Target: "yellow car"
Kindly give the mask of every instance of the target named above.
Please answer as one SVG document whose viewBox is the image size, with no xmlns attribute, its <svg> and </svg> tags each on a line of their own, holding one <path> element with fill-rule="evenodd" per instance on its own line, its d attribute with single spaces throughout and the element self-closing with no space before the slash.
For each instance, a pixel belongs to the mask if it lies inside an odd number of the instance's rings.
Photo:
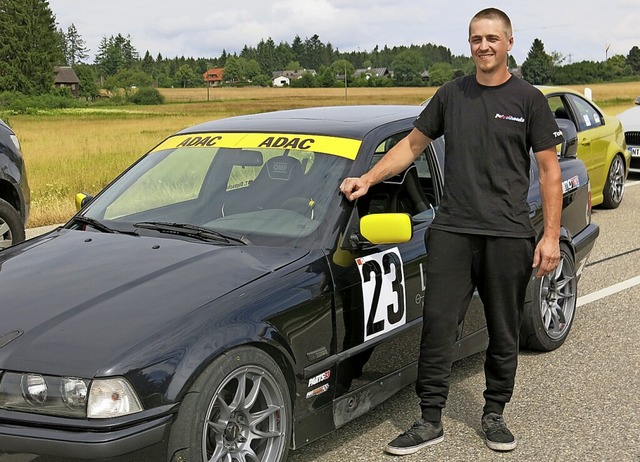
<svg viewBox="0 0 640 462">
<path fill-rule="evenodd" d="M 578 131 L 578 156 L 586 165 L 591 182 L 592 200 L 593 205 L 600 205 L 605 208 L 617 208 L 623 199 L 625 182 L 630 168 L 630 153 L 626 146 L 622 124 L 617 118 L 606 114 L 595 104 L 579 92 L 563 87 L 537 86 L 547 97 L 551 109 L 557 119 L 569 119 L 574 123 Z"/>
</svg>

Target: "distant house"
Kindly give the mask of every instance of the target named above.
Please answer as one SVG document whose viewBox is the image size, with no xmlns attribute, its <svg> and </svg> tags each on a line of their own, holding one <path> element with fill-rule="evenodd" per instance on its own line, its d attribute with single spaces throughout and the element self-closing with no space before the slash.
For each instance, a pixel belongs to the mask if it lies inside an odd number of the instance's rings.
<svg viewBox="0 0 640 462">
<path fill-rule="evenodd" d="M 224 68 L 212 68 L 203 73 L 203 78 L 206 86 L 212 87 L 221 85 L 223 81 L 224 72 Z"/>
<path fill-rule="evenodd" d="M 54 69 L 56 75 L 55 77 L 54 86 L 62 88 L 69 88 L 74 96 L 79 96 L 80 85 L 80 81 L 78 77 L 72 67 L 68 66 L 56 66 Z"/>
<path fill-rule="evenodd" d="M 365 69 L 356 69 L 353 76 L 357 78 L 364 75 L 367 80 L 373 77 L 391 77 L 390 71 L 386 68 L 373 68 L 369 67 Z"/>
<path fill-rule="evenodd" d="M 315 76 L 317 72 L 313 69 L 304 69 L 297 71 L 274 71 L 272 74 L 272 85 L 275 87 L 281 87 L 290 85 L 292 80 L 295 80 L 300 78 L 304 75 L 309 73 Z"/>
</svg>

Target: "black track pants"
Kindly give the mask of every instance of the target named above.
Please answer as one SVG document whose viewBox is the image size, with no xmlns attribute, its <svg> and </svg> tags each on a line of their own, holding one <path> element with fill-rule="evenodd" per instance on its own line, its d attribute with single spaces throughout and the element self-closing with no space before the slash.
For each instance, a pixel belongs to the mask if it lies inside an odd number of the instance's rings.
<svg viewBox="0 0 640 462">
<path fill-rule="evenodd" d="M 430 421 L 439 421 L 448 395 L 454 345 L 459 321 L 463 318 L 476 286 L 483 302 L 490 340 L 486 354 L 485 367 L 486 386 L 484 411 L 501 413 L 512 396 L 517 365 L 518 340 L 527 285 L 532 274 L 534 239 L 512 238 L 452 233 L 439 230 L 430 230 L 427 237 L 426 292 L 423 313 L 423 328 L 416 386 L 423 418 Z"/>
</svg>

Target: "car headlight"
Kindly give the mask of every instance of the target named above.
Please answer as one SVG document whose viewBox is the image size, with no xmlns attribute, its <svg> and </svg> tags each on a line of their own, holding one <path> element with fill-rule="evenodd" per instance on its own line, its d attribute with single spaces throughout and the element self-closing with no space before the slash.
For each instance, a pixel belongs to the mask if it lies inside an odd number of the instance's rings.
<svg viewBox="0 0 640 462">
<path fill-rule="evenodd" d="M 142 411 L 142 406 L 139 399 L 130 384 L 124 378 L 98 379 L 92 381 L 80 378 L 47 376 L 38 374 L 6 372 L 2 375 L 0 381 L 0 409 L 4 409 L 76 418 L 106 418 L 122 416 Z"/>
</svg>

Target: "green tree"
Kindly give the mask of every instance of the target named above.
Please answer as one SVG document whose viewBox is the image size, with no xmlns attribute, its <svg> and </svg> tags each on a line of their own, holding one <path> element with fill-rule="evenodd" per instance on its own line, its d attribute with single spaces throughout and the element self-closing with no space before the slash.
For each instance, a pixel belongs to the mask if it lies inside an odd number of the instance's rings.
<svg viewBox="0 0 640 462">
<path fill-rule="evenodd" d="M 532 46 L 525 60 L 522 65 L 522 74 L 524 79 L 533 84 L 540 85 L 550 83 L 554 71 L 553 58 L 545 52 L 543 42 L 539 39 L 535 38 L 533 42 Z"/>
<path fill-rule="evenodd" d="M 104 37 L 101 39 L 95 59 L 95 63 L 99 71 L 102 76 L 112 76 L 122 70 L 131 68 L 139 62 L 139 56 L 134 46 L 132 45 L 130 36 L 124 37 L 120 34 L 116 36 Z"/>
<path fill-rule="evenodd" d="M 259 44 L 257 45 L 255 61 L 257 62 L 264 72 L 269 74 L 274 71 L 279 69 L 275 43 L 270 37 L 267 41 L 261 40 Z"/>
<path fill-rule="evenodd" d="M 199 83 L 199 80 L 192 68 L 188 65 L 184 64 L 177 69 L 175 77 L 177 83 L 183 88 L 192 87 Z"/>
<path fill-rule="evenodd" d="M 232 56 L 228 56 L 226 59 L 226 63 L 224 67 L 224 74 L 223 79 L 225 83 L 229 83 L 231 84 L 240 82 L 242 73 L 241 64 L 238 57 Z"/>
<path fill-rule="evenodd" d="M 640 48 L 637 46 L 633 46 L 626 57 L 628 65 L 629 65 L 634 73 L 640 74 Z"/>
<path fill-rule="evenodd" d="M 335 87 L 338 83 L 336 77 L 336 73 L 329 67 L 323 66 L 320 70 L 316 78 L 316 82 L 319 87 L 326 88 L 330 88 Z"/>
<path fill-rule="evenodd" d="M 104 82 L 104 88 L 111 90 L 114 90 L 120 88 L 124 89 L 128 94 L 130 89 L 137 87 L 149 87 L 153 84 L 153 79 L 151 76 L 140 70 L 132 69 L 124 69 L 119 71 L 114 75 L 107 78 Z"/>
<path fill-rule="evenodd" d="M 257 77 L 262 74 L 264 74 L 263 70 L 257 60 L 241 60 L 242 75 L 242 79 L 246 81 L 253 81 Z"/>
<path fill-rule="evenodd" d="M 344 81 L 345 75 L 348 83 L 352 81 L 355 70 L 355 66 L 345 59 L 340 59 L 333 62 L 330 67 L 331 71 L 334 76 L 340 76 L 340 79 L 343 85 Z"/>
<path fill-rule="evenodd" d="M 626 58 L 622 55 L 615 55 L 607 59 L 607 60 L 603 65 L 603 77 L 605 81 L 611 81 L 620 79 L 633 74 L 631 67 L 628 64 Z"/>
<path fill-rule="evenodd" d="M 554 84 L 559 85 L 581 84 L 602 82 L 602 71 L 601 66 L 597 63 L 589 61 L 582 61 L 566 65 L 558 68 L 554 74 Z"/>
<path fill-rule="evenodd" d="M 440 63 L 436 63 L 429 68 L 429 86 L 440 86 L 454 78 L 454 70 L 451 64 L 443 62 L 438 62 Z"/>
<path fill-rule="evenodd" d="M 64 51 L 66 63 L 71 66 L 82 62 L 87 59 L 89 50 L 86 46 L 86 44 L 78 32 L 73 22 L 68 28 L 66 33 L 63 35 L 64 41 Z"/>
<path fill-rule="evenodd" d="M 302 68 L 300 62 L 296 61 L 290 61 L 284 68 L 284 70 L 293 71 L 297 72 L 298 71 Z"/>
<path fill-rule="evenodd" d="M 291 80 L 291 87 L 296 88 L 312 88 L 316 87 L 316 80 L 311 72 L 306 72 L 299 78 Z"/>
<path fill-rule="evenodd" d="M 150 87 L 143 87 L 134 92 L 131 96 L 130 99 L 131 102 L 138 105 L 156 105 L 164 103 L 164 98 L 157 89 Z"/>
<path fill-rule="evenodd" d="M 63 62 L 63 56 L 59 36 L 56 30 L 55 18 L 46 0 L 0 0 L 0 91 L 17 91 L 26 94 L 42 94 L 50 92 L 54 81 L 54 66 Z"/>
<path fill-rule="evenodd" d="M 397 86 L 421 86 L 422 84 L 421 74 L 425 67 L 424 59 L 420 52 L 416 50 L 408 50 L 408 49 L 399 53 L 394 60 L 392 64 L 392 68 L 394 72 L 394 80 Z"/>
<path fill-rule="evenodd" d="M 141 69 L 145 72 L 151 75 L 155 74 L 157 70 L 156 67 L 156 63 L 148 50 L 147 50 L 141 62 Z"/>
<path fill-rule="evenodd" d="M 80 63 L 73 67 L 80 81 L 79 86 L 80 91 L 79 96 L 84 97 L 88 99 L 92 99 L 98 96 L 99 92 L 97 84 L 97 77 L 95 69 L 92 65 Z"/>
</svg>

